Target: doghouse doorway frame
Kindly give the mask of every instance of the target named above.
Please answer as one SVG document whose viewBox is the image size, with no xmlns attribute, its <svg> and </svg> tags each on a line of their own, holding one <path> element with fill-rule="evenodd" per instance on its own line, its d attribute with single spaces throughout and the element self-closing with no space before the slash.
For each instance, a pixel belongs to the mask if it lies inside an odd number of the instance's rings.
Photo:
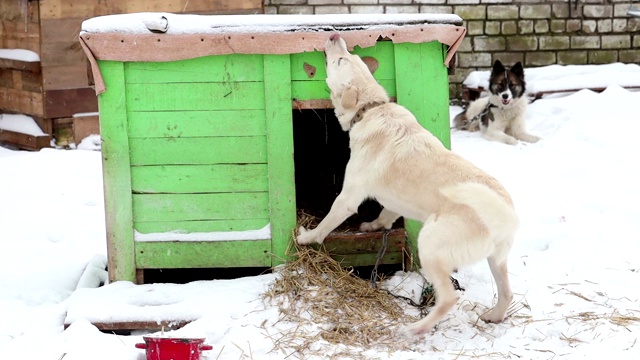
<svg viewBox="0 0 640 360">
<path fill-rule="evenodd" d="M 414 114 L 421 125 L 434 134 L 446 147 L 450 148 L 448 72 L 442 61 L 433 55 L 435 51 L 445 56 L 447 47 L 437 42 L 419 43 L 421 44 L 403 43 L 393 44 L 392 57 L 385 58 L 382 51 L 375 51 L 384 46 L 392 46 L 390 41 L 379 40 L 375 46 L 366 48 L 355 47 L 353 53 L 363 57 L 373 57 L 380 66 L 380 73 L 374 71 L 374 76 L 390 95 L 393 101 L 407 108 Z M 338 252 L 353 254 L 338 256 L 338 259 L 346 264 L 362 265 L 362 261 L 352 259 L 366 252 L 374 259 L 385 232 L 373 232 L 371 237 L 361 237 L 368 240 L 368 246 L 353 240 L 359 237 L 352 234 L 331 233 L 326 242 L 334 241 L 333 247 Z M 417 261 L 417 239 L 422 223 L 413 220 L 405 219 L 403 232 L 394 232 L 389 243 L 396 246 L 407 247 L 403 251 L 407 258 L 401 260 L 408 269 Z M 333 109 L 327 90 L 327 95 L 320 97 L 314 92 L 294 94 L 293 110 Z M 326 79 L 325 68 L 317 69 L 316 75 Z M 294 61 L 300 54 L 292 54 L 292 67 L 301 66 Z M 310 55 L 319 55 L 323 64 L 325 55 L 320 54 L 305 54 L 305 60 Z M 406 243 L 400 240 L 406 231 Z M 359 246 L 364 248 L 352 251 Z M 291 82 L 294 88 L 296 80 Z"/>
</svg>

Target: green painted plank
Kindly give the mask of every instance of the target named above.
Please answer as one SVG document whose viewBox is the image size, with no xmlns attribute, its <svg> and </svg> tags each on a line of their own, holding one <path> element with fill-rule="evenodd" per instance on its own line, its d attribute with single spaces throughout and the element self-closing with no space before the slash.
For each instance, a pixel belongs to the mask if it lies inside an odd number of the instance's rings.
<svg viewBox="0 0 640 360">
<path fill-rule="evenodd" d="M 395 55 L 397 80 L 397 102 L 412 111 L 422 126 L 432 132 L 446 147 L 450 148 L 449 92 L 448 73 L 443 63 L 445 49 L 438 41 L 418 44 L 405 43 L 395 44 Z M 423 223 L 412 220 L 405 220 L 405 226 L 408 236 L 408 244 L 413 257 L 417 262 L 417 238 Z"/>
<path fill-rule="evenodd" d="M 214 137 L 192 138 L 140 138 L 132 139 L 130 144 L 131 160 L 132 165 L 210 164 L 261 163 L 267 163 L 266 136 L 258 136 L 254 137 Z"/>
<path fill-rule="evenodd" d="M 136 263 L 139 268 L 159 268 L 208 268 L 231 267 L 271 267 L 271 240 L 253 240 L 239 241 L 192 242 L 136 242 Z"/>
<path fill-rule="evenodd" d="M 266 135 L 265 117 L 264 110 L 223 110 L 221 111 L 205 111 L 133 112 L 129 112 L 129 134 L 130 138 L 151 137 L 197 137 L 220 136 L 245 136 Z"/>
<path fill-rule="evenodd" d="M 149 221 L 172 221 L 226 219 L 242 219 L 263 218 L 269 215 L 269 194 L 265 192 L 256 192 L 252 193 L 224 193 L 202 194 L 133 194 L 133 214 L 136 222 Z"/>
<path fill-rule="evenodd" d="M 153 84 L 126 84 L 126 95 L 128 111 L 162 111 L 215 110 L 239 110 L 264 109 L 264 94 L 262 82 L 228 82 L 224 83 L 175 83 Z"/>
<path fill-rule="evenodd" d="M 206 193 L 229 192 L 256 192 L 268 190 L 267 169 L 267 164 L 218 164 L 216 165 L 177 165 L 155 166 L 136 166 L 131 168 L 132 189 L 133 193 Z"/>
<path fill-rule="evenodd" d="M 264 55 L 264 62 L 265 76 L 264 89 L 266 100 L 267 141 L 269 190 L 269 198 L 271 221 L 273 265 L 279 264 L 287 259 L 286 252 L 292 240 L 292 233 L 296 226 L 296 211 L 293 150 L 293 131 L 291 101 L 292 97 L 290 84 L 291 80 L 290 76 L 291 72 L 289 55 Z"/>
<path fill-rule="evenodd" d="M 98 96 L 102 144 L 103 170 L 107 237 L 108 262 L 109 278 L 110 282 L 122 280 L 135 281 L 136 277 L 134 240 L 133 239 L 133 226 L 129 150 L 129 144 L 127 136 L 127 119 L 125 97 L 124 71 L 122 62 L 100 61 L 99 65 L 107 87 L 107 91 Z"/>
<path fill-rule="evenodd" d="M 370 266 L 376 264 L 378 256 L 377 252 L 375 253 L 352 254 L 344 255 L 331 255 L 332 258 L 340 263 L 344 267 L 351 267 Z M 403 260 L 403 253 L 399 252 L 386 252 L 379 261 L 379 265 L 385 265 L 402 264 Z"/>
<path fill-rule="evenodd" d="M 300 100 L 330 99 L 330 92 L 324 80 L 317 80 L 315 81 L 292 81 L 291 86 L 291 94 L 293 99 Z M 383 80 L 378 81 L 385 89 L 389 95 L 392 97 L 396 96 L 396 80 Z"/>
<path fill-rule="evenodd" d="M 231 54 L 229 55 L 208 56 L 178 61 L 166 62 L 130 62 L 125 64 L 126 84 L 140 83 L 142 84 L 163 83 L 231 82 L 263 81 L 263 60 L 261 54 Z"/>
<path fill-rule="evenodd" d="M 375 46 L 364 48 L 356 47 L 353 52 L 354 53 L 362 57 L 373 57 L 378 61 L 379 67 L 374 73 L 374 77 L 379 80 L 391 80 L 395 79 L 396 67 L 395 68 L 394 44 L 390 41 L 378 41 Z"/>
<path fill-rule="evenodd" d="M 406 43 L 396 44 L 397 90 L 397 102 L 411 110 L 421 124 L 439 138 L 446 147 L 450 148 L 449 92 L 448 72 L 443 63 L 445 50 L 442 44 L 436 41 L 427 43 L 416 44 Z"/>
<path fill-rule="evenodd" d="M 291 72 L 290 76 L 292 80 L 307 81 L 307 80 L 314 81 L 324 81 L 326 77 L 325 57 L 323 52 L 315 51 L 313 52 L 309 52 L 290 54 L 290 66 Z M 304 64 L 306 63 L 314 67 L 315 68 L 315 72 L 314 76 L 310 78 L 305 70 Z"/>
<path fill-rule="evenodd" d="M 204 220 L 192 221 L 163 221 L 165 222 L 156 221 L 134 222 L 134 229 L 141 233 L 151 233 L 177 231 L 183 231 L 188 233 L 197 232 L 232 231 L 240 231 L 261 229 L 269 223 L 270 219 L 266 216 L 265 218 L 245 219 Z"/>
<path fill-rule="evenodd" d="M 295 81 L 305 81 L 322 80 L 326 79 L 326 74 L 325 57 L 323 52 L 307 52 L 303 53 L 291 54 L 291 78 Z M 363 57 L 373 57 L 379 62 L 379 68 L 375 71 L 374 76 L 377 80 L 383 79 L 390 80 L 395 79 L 395 64 L 393 43 L 389 41 L 380 41 L 374 46 L 365 48 L 355 47 L 353 53 Z M 314 76 L 311 79 L 305 70 L 305 63 L 312 66 L 316 69 Z"/>
</svg>

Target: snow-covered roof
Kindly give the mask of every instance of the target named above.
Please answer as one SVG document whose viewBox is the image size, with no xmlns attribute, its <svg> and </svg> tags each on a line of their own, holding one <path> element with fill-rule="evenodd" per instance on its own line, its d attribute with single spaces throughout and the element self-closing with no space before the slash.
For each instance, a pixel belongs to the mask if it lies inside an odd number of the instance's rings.
<svg viewBox="0 0 640 360">
<path fill-rule="evenodd" d="M 395 43 L 422 43 L 437 41 L 448 46 L 444 62 L 447 67 L 466 33 L 459 16 L 451 14 L 343 14 L 321 15 L 198 15 L 159 13 L 135 13 L 97 17 L 83 21 L 80 41 L 92 66 L 97 94 L 106 90 L 96 59 L 129 62 L 142 61 L 146 62 L 175 61 L 211 55 L 240 54 L 290 54 L 323 50 L 330 33 L 339 32 L 346 42 L 349 48 L 374 46 L 378 39 L 390 40 Z"/>
<path fill-rule="evenodd" d="M 113 33 L 146 34 L 152 32 L 163 32 L 169 34 L 200 34 L 223 33 L 264 33 L 302 31 L 338 31 L 371 29 L 420 24 L 441 24 L 462 25 L 462 20 L 459 16 L 452 14 L 344 14 L 310 15 L 197 15 L 162 13 L 134 13 L 103 16 L 85 20 L 82 25 L 82 31 L 93 33 Z"/>
</svg>

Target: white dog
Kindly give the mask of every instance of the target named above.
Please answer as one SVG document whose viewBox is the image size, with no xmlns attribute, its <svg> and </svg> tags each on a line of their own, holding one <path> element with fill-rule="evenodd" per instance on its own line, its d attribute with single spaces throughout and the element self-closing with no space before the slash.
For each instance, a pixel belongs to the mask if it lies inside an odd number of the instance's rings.
<svg viewBox="0 0 640 360">
<path fill-rule="evenodd" d="M 334 33 L 326 43 L 327 81 L 336 115 L 343 129 L 350 132 L 350 159 L 346 167 L 343 188 L 326 216 L 314 230 L 308 230 L 300 226 L 296 241 L 300 244 L 322 243 L 328 234 L 356 211 L 366 198 L 374 198 L 385 207 L 375 221 L 361 224 L 361 231 L 373 231 L 383 228 L 389 229 L 397 218 L 403 216 L 425 223 L 418 237 L 418 254 L 425 275 L 435 288 L 437 300 L 435 306 L 425 318 L 409 326 L 408 331 L 413 334 L 422 334 L 430 331 L 456 303 L 457 297 L 449 277 L 453 270 L 486 258 L 497 285 L 498 299 L 496 306 L 481 317 L 488 322 L 502 322 L 513 297 L 508 280 L 507 258 L 519 222 L 510 197 L 498 181 L 444 147 L 439 140 L 421 126 L 407 109 L 390 101 L 386 92 L 375 80 L 366 66 L 358 56 L 350 54 L 343 39 Z"/>
<path fill-rule="evenodd" d="M 526 86 L 524 70 L 520 61 L 507 70 L 500 61 L 496 60 L 492 68 L 489 80 L 489 87 L 490 95 L 472 102 L 465 111 L 457 115 L 454 119 L 454 127 L 461 130 L 475 131 L 480 130 L 483 136 L 488 140 L 497 141 L 512 145 L 517 144 L 519 140 L 531 143 L 538 142 L 540 138 L 527 132 L 525 121 L 526 110 L 529 102 L 525 94 Z"/>
</svg>

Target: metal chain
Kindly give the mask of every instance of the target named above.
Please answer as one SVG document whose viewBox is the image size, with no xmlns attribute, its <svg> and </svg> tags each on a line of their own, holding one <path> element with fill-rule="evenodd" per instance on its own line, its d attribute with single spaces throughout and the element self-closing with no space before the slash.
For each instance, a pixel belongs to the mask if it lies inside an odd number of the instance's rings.
<svg viewBox="0 0 640 360">
<path fill-rule="evenodd" d="M 378 279 L 378 274 L 377 270 L 380 263 L 386 252 L 388 245 L 388 237 L 390 230 L 386 228 L 383 236 L 382 245 L 378 252 L 375 264 L 370 276 L 370 282 L 372 287 L 375 288 L 377 287 L 376 282 L 377 277 Z"/>
</svg>

